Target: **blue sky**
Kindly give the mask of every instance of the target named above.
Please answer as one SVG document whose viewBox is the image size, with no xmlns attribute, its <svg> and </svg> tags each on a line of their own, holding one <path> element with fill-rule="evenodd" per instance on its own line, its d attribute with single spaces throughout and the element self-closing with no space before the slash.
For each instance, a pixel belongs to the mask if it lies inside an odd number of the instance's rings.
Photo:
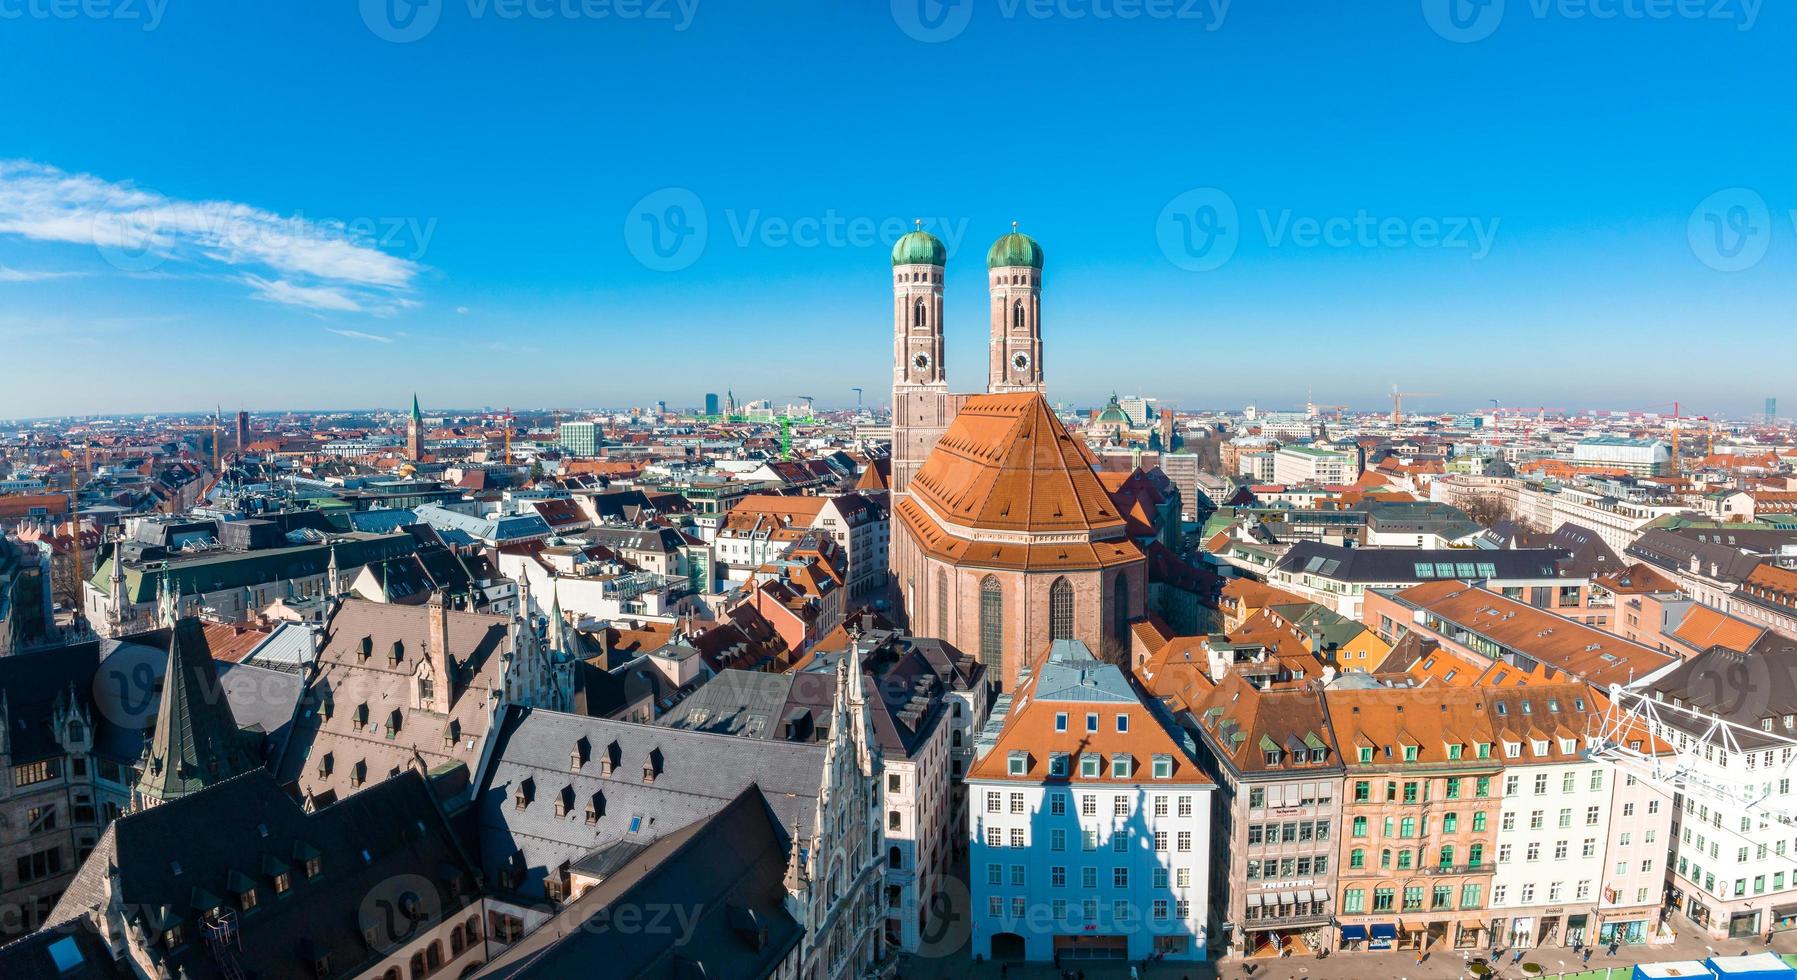
<svg viewBox="0 0 1797 980">
<path fill-rule="evenodd" d="M 1344 3 L 1315 0 L 791 0 L 434 0 L 207 2 L 88 0 L 96 16 L 64 17 L 58 0 L 0 0 L 0 281 L 0 417 L 82 412 L 399 405 L 415 387 L 428 406 L 696 404 L 706 391 L 852 405 L 855 384 L 883 404 L 891 378 L 887 250 L 894 231 L 923 216 L 956 248 L 948 267 L 949 381 L 970 390 L 985 376 L 984 248 L 1014 220 L 1043 243 L 1049 396 L 1085 405 L 1117 389 L 1196 408 L 1329 402 L 1376 409 L 1393 383 L 1443 394 L 1418 408 L 1505 404 L 1753 413 L 1768 394 L 1797 405 L 1789 384 L 1797 261 L 1796 82 L 1788 69 L 1797 11 L 1754 0 L 1703 0 L 1704 18 L 1681 17 L 1673 0 L 1495 0 L 1443 20 L 1447 0 Z M 666 257 L 646 235 L 674 220 L 691 233 Z"/>
</svg>

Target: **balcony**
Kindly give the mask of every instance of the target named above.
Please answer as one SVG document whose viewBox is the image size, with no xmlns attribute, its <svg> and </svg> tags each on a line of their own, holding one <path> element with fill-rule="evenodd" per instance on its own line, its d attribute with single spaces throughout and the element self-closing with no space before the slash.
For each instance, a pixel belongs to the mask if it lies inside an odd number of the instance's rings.
<svg viewBox="0 0 1797 980">
<path fill-rule="evenodd" d="M 1421 875 L 1426 877 L 1491 873 L 1495 871 L 1495 864 L 1488 862 L 1482 862 L 1477 864 L 1465 864 L 1442 866 L 1429 866 L 1419 869 Z"/>
</svg>

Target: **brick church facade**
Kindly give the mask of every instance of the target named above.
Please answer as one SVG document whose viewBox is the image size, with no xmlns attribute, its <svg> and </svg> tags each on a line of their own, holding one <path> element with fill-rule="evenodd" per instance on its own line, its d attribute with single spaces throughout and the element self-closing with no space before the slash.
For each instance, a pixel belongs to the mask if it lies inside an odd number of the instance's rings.
<svg viewBox="0 0 1797 980">
<path fill-rule="evenodd" d="M 1079 639 L 1112 663 L 1125 661 L 1131 621 L 1143 617 L 1148 595 L 1147 560 L 1095 472 L 1095 459 L 1084 440 L 1069 433 L 1044 398 L 1041 323 L 1042 252 L 1034 240 L 1014 230 L 997 241 L 987 255 L 991 308 L 988 389 L 983 395 L 949 392 L 943 355 L 942 299 L 946 251 L 935 237 L 919 230 L 902 237 L 893 250 L 895 336 L 892 565 L 912 632 L 937 637 L 979 657 L 1005 690 L 1015 687 L 1019 669 L 1040 656 L 1054 639 Z"/>
</svg>

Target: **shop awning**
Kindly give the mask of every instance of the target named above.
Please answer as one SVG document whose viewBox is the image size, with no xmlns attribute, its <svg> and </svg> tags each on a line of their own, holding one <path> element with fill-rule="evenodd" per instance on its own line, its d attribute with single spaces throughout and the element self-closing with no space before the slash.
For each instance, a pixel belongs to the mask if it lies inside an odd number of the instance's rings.
<svg viewBox="0 0 1797 980">
<path fill-rule="evenodd" d="M 1311 892 L 1311 901 L 1316 902 L 1326 902 L 1330 897 L 1329 891 L 1325 889 L 1316 889 Z"/>
<path fill-rule="evenodd" d="M 1251 893 L 1246 896 L 1246 905 L 1250 908 L 1257 908 L 1262 906 L 1263 902 L 1263 896 L 1258 893 Z"/>
<path fill-rule="evenodd" d="M 1797 916 L 1797 904 L 1788 904 L 1790 905 L 1774 906 L 1771 910 L 1771 914 L 1777 918 L 1784 918 Z"/>
<path fill-rule="evenodd" d="M 1289 906 L 1297 903 L 1298 899 L 1296 894 L 1292 892 L 1284 892 L 1279 897 L 1280 904 Z"/>
<path fill-rule="evenodd" d="M 1340 930 L 1340 938 L 1344 941 L 1358 941 L 1365 940 L 1368 935 L 1366 927 L 1362 925 L 1343 925 Z"/>
<path fill-rule="evenodd" d="M 1397 934 L 1397 929 L 1395 924 L 1379 923 L 1381 924 L 1372 924 L 1370 933 L 1371 938 L 1388 940 L 1395 939 Z"/>
</svg>

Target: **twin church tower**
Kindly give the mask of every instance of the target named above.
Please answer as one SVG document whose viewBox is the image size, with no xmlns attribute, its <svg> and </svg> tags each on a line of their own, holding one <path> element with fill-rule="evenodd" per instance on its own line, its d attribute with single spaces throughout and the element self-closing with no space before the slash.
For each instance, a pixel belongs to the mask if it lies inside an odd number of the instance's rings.
<svg viewBox="0 0 1797 980">
<path fill-rule="evenodd" d="M 895 321 L 892 490 L 902 494 L 969 395 L 948 392 L 944 359 L 943 284 L 946 250 L 940 239 L 920 229 L 900 237 L 892 252 Z M 1014 229 L 997 240 L 989 251 L 990 329 L 987 392 L 1043 392 L 1043 351 L 1041 327 L 1042 248 L 1030 237 L 1020 233 Z"/>
</svg>

